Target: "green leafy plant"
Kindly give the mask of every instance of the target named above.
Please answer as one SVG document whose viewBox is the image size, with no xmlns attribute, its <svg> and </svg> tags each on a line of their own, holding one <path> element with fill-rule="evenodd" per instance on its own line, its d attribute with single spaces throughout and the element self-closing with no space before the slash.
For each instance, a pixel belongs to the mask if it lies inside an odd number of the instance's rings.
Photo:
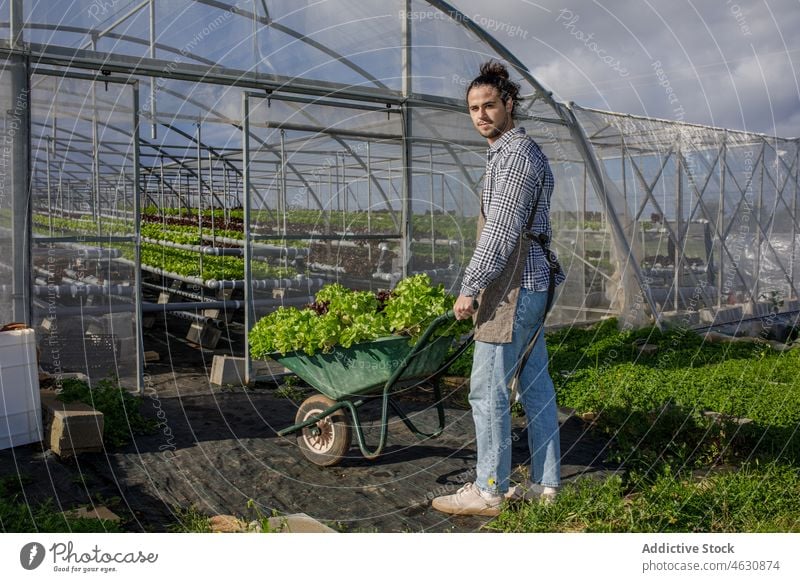
<svg viewBox="0 0 800 582">
<path fill-rule="evenodd" d="M 169 526 L 169 531 L 176 533 L 212 533 L 209 517 L 203 514 L 193 505 L 187 508 L 175 508 L 172 513 L 177 521 Z"/>
<path fill-rule="evenodd" d="M 103 437 L 105 444 L 111 446 L 122 446 L 130 442 L 131 438 L 136 435 L 152 433 L 155 429 L 156 422 L 146 418 L 140 412 L 141 398 L 132 394 L 108 380 L 103 380 L 99 382 L 92 388 L 85 382 L 73 379 L 65 379 L 62 384 L 59 399 L 65 402 L 71 402 L 80 401 L 103 413 L 104 426 Z"/>
<path fill-rule="evenodd" d="M 348 347 L 392 334 L 407 336 L 414 342 L 434 319 L 453 307 L 454 298 L 446 293 L 441 285 L 433 287 L 427 275 L 416 275 L 401 281 L 391 293 L 381 292 L 377 295 L 364 291 L 352 291 L 336 283 L 324 286 L 316 295 L 316 302 L 304 309 L 281 308 L 258 320 L 250 334 L 251 355 L 256 358 L 264 357 L 273 352 L 285 353 L 299 350 L 311 356 L 318 351 L 329 352 L 336 346 Z M 436 335 L 459 336 L 469 329 L 472 323 L 468 320 L 441 326 Z"/>
</svg>

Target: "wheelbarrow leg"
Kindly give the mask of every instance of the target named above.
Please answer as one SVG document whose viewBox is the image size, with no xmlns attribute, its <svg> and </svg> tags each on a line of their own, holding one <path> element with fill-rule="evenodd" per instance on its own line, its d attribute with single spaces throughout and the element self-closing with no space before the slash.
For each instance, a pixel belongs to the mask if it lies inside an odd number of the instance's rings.
<svg viewBox="0 0 800 582">
<path fill-rule="evenodd" d="M 364 401 L 358 401 L 354 403 L 346 400 L 343 404 L 350 410 L 353 420 L 353 429 L 356 435 L 356 439 L 363 456 L 369 460 L 373 460 L 379 456 L 386 444 L 387 430 L 388 425 L 387 420 L 387 404 L 388 394 L 384 392 L 381 421 L 380 435 L 378 445 L 374 450 L 370 450 L 366 444 L 360 419 L 357 409 Z"/>
<path fill-rule="evenodd" d="M 390 398 L 388 385 L 384 390 L 382 400 L 380 435 L 378 445 L 373 451 L 366 446 L 362 427 L 357 409 L 364 401 L 351 402 L 347 401 L 342 403 L 350 410 L 353 420 L 353 427 L 360 450 L 365 458 L 373 460 L 381 454 L 386 444 L 388 428 L 388 408 L 391 407 L 413 434 L 421 439 L 438 437 L 443 432 L 445 425 L 445 414 L 440 385 L 437 379 L 434 383 L 434 396 L 436 404 L 438 420 L 438 429 L 432 433 L 427 433 L 420 431 L 397 404 Z"/>
<path fill-rule="evenodd" d="M 438 426 L 435 432 L 431 433 L 426 433 L 419 430 L 416 426 L 406 415 L 397 403 L 390 399 L 389 404 L 397 415 L 411 432 L 420 439 L 435 438 L 441 435 L 445 426 L 445 412 L 441 392 L 440 384 L 438 380 L 434 382 L 433 392 L 437 411 L 438 421 Z"/>
</svg>

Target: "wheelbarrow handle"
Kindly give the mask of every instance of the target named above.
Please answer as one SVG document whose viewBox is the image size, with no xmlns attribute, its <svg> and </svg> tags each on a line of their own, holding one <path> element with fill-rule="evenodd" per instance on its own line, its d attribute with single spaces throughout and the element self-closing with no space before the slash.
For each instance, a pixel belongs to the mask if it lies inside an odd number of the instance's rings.
<svg viewBox="0 0 800 582">
<path fill-rule="evenodd" d="M 437 317 L 427 328 L 419 338 L 410 353 L 409 352 L 384 386 L 386 391 L 402 376 L 409 364 L 416 356 L 429 342 L 430 338 L 439 326 L 446 322 L 453 321 L 456 319 L 454 311 L 451 309 L 444 314 Z M 477 300 L 473 299 L 473 309 L 477 309 L 478 305 Z"/>
<path fill-rule="evenodd" d="M 444 317 L 448 319 L 455 319 L 455 314 L 453 310 L 449 310 L 445 315 Z M 472 305 L 472 310 L 477 311 L 479 307 L 479 303 L 477 299 L 473 298 Z"/>
</svg>

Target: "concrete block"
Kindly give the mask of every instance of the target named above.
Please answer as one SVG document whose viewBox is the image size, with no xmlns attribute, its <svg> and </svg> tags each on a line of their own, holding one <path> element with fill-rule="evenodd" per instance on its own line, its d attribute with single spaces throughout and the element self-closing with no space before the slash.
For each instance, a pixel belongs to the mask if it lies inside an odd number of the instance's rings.
<svg viewBox="0 0 800 582">
<path fill-rule="evenodd" d="M 213 349 L 215 348 L 222 334 L 221 330 L 213 326 L 198 322 L 193 322 L 186 336 L 187 341 L 194 343 L 204 348 Z"/>
<path fill-rule="evenodd" d="M 716 310 L 712 308 L 703 308 L 698 311 L 700 322 L 707 324 L 713 324 L 715 319 Z"/>
<path fill-rule="evenodd" d="M 213 319 L 224 320 L 227 324 L 232 321 L 236 311 L 235 309 L 208 309 L 203 311 L 203 315 Z M 218 300 L 230 300 L 232 297 L 235 290 L 231 289 L 218 290 L 217 297 Z"/>
<path fill-rule="evenodd" d="M 337 533 L 336 531 L 304 513 L 299 513 L 285 516 L 270 517 L 268 521 L 270 527 L 270 531 L 278 533 Z"/>
<path fill-rule="evenodd" d="M 245 379 L 245 372 L 246 362 L 245 358 L 233 357 L 226 355 L 214 355 L 211 368 L 210 382 L 215 385 L 244 385 Z"/>
<path fill-rule="evenodd" d="M 97 519 L 115 522 L 120 522 L 120 517 L 104 506 L 87 507 L 86 506 L 63 512 L 64 516 L 76 519 L 80 518 Z"/>
<path fill-rule="evenodd" d="M 157 303 L 160 304 L 165 304 L 170 303 L 173 297 L 174 293 L 167 291 L 160 291 Z M 174 280 L 170 286 L 170 290 L 176 291 L 180 290 L 183 285 L 183 282 Z"/>
<path fill-rule="evenodd" d="M 212 362 L 212 368 L 209 381 L 215 385 L 244 385 L 245 371 L 245 359 L 241 357 L 235 357 L 227 355 L 214 355 Z M 251 363 L 251 373 L 253 377 L 258 376 L 266 376 L 275 374 L 267 362 L 262 360 L 253 360 Z"/>
<path fill-rule="evenodd" d="M 102 450 L 103 440 L 104 417 L 102 413 L 83 403 L 65 403 L 57 399 L 55 392 L 48 390 L 41 390 L 41 400 L 44 424 L 44 443 L 61 458 L 68 458 L 84 452 L 98 452 Z"/>
</svg>

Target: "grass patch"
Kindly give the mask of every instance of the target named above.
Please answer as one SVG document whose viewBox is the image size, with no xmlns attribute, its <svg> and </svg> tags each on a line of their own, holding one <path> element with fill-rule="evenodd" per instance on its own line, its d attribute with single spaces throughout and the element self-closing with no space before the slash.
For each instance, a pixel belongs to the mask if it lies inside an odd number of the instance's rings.
<svg viewBox="0 0 800 582">
<path fill-rule="evenodd" d="M 23 477 L 12 476 L 0 479 L 0 531 L 7 533 L 116 533 L 122 531 L 119 524 L 113 521 L 87 518 L 64 517 L 60 510 L 51 499 L 42 503 L 28 503 L 23 493 L 23 487 L 31 481 Z"/>
<path fill-rule="evenodd" d="M 706 343 L 702 336 L 684 328 L 662 332 L 654 328 L 620 332 L 614 319 L 587 329 L 564 329 L 547 335 L 551 371 L 559 405 L 572 408 L 591 422 L 591 427 L 609 437 L 608 460 L 621 464 L 619 474 L 602 482 L 588 479 L 566 485 L 556 503 L 550 506 L 532 504 L 510 505 L 490 526 L 493 530 L 523 532 L 799 532 L 800 524 L 800 350 L 778 352 L 765 345 L 748 343 Z M 659 347 L 654 353 L 642 354 L 638 347 L 645 342 Z"/>
<path fill-rule="evenodd" d="M 741 462 L 754 459 L 798 462 L 800 454 L 800 350 L 778 352 L 759 344 L 710 344 L 694 332 L 683 329 L 661 332 L 655 328 L 619 332 L 613 319 L 589 329 L 564 329 L 548 336 L 552 373 L 559 404 L 595 416 L 595 427 L 615 439 L 611 460 L 646 465 L 658 462 L 669 462 L 699 466 L 722 462 Z M 651 355 L 640 355 L 637 345 L 643 342 L 658 345 L 658 351 Z M 752 420 L 744 424 L 737 419 Z"/>
<path fill-rule="evenodd" d="M 169 531 L 173 533 L 211 533 L 211 528 L 209 518 L 203 514 L 194 505 L 187 508 L 178 508 L 174 510 L 173 515 L 177 521 L 169 526 Z"/>
<path fill-rule="evenodd" d="M 494 530 L 508 532 L 715 532 L 723 533 L 744 532 L 800 532 L 800 475 L 795 467 L 773 464 L 766 466 L 749 465 L 731 472 L 715 474 L 703 479 L 694 478 L 688 473 L 673 474 L 667 468 L 655 477 L 630 476 L 627 480 L 617 475 L 601 481 L 586 478 L 566 485 L 554 504 L 524 503 L 509 507 L 487 527 Z"/>
<path fill-rule="evenodd" d="M 65 379 L 62 384 L 59 399 L 65 402 L 82 402 L 103 413 L 104 417 L 104 429 L 103 440 L 106 445 L 115 447 L 122 446 L 130 442 L 133 436 L 144 434 L 150 434 L 155 431 L 156 424 L 154 420 L 148 419 L 141 414 L 141 398 L 132 394 L 108 380 L 99 381 L 92 389 L 87 383 L 72 379 Z"/>
</svg>

